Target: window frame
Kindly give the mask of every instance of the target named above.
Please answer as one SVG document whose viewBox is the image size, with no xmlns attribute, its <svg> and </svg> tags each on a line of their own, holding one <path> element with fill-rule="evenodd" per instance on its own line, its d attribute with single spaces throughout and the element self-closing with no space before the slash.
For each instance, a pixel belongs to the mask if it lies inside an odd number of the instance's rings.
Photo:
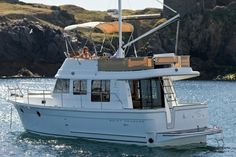
<svg viewBox="0 0 236 157">
<path fill-rule="evenodd" d="M 70 79 L 57 79 L 55 84 L 54 88 L 53 92 L 54 90 L 54 93 L 69 93 L 70 91 Z"/>
<path fill-rule="evenodd" d="M 91 83 L 91 101 L 94 102 L 110 102 L 110 80 L 92 80 Z"/>
<path fill-rule="evenodd" d="M 73 80 L 72 83 L 73 87 L 72 91 L 73 89 L 73 95 L 87 95 L 87 80 Z M 78 82 L 79 86 L 78 84 L 77 88 L 75 86 L 75 82 Z M 74 90 L 76 89 L 77 89 L 78 90 Z"/>
</svg>

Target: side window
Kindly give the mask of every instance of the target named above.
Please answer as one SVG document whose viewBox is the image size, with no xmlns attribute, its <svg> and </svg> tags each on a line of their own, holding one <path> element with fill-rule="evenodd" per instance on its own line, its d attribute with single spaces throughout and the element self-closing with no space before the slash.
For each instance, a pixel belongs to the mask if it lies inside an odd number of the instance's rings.
<svg viewBox="0 0 236 157">
<path fill-rule="evenodd" d="M 132 99 L 135 100 L 140 100 L 140 86 L 139 88 L 140 84 L 138 80 L 132 80 L 130 81 L 129 82 L 130 88 L 132 96 Z"/>
<path fill-rule="evenodd" d="M 96 102 L 109 102 L 110 100 L 110 81 L 108 80 L 93 80 L 91 86 L 91 101 Z"/>
<path fill-rule="evenodd" d="M 87 81 L 85 80 L 74 80 L 73 83 L 73 94 L 76 95 L 86 95 L 87 93 Z"/>
<path fill-rule="evenodd" d="M 69 86 L 70 80 L 68 79 L 57 79 L 54 90 L 55 93 L 69 93 Z"/>
</svg>

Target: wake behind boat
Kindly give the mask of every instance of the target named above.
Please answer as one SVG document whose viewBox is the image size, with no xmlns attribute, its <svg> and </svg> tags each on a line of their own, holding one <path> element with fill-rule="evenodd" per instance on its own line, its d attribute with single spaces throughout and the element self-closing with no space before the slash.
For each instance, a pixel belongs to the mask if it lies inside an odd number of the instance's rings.
<svg viewBox="0 0 236 157">
<path fill-rule="evenodd" d="M 207 104 L 201 103 L 182 103 L 178 102 L 173 85 L 173 80 L 181 80 L 199 76 L 199 72 L 193 71 L 190 65 L 189 56 L 178 56 L 174 53 L 158 54 L 151 57 L 138 57 L 124 58 L 125 54 L 123 49 L 151 33 L 178 19 L 179 15 L 176 16 L 138 38 L 131 41 L 123 46 L 122 39 L 122 34 L 128 26 L 126 27 L 122 25 L 121 7 L 121 1 L 119 0 L 119 23 L 113 23 L 112 28 L 105 23 L 94 23 L 92 27 L 96 27 L 108 32 L 119 32 L 119 39 L 118 58 L 98 57 L 95 52 L 95 57 L 84 58 L 80 55 L 66 53 L 67 57 L 55 76 L 57 80 L 53 92 L 46 91 L 36 92 L 29 91 L 24 94 L 17 94 L 15 89 L 10 91 L 12 96 L 8 99 L 16 108 L 26 131 L 36 134 L 69 138 L 84 138 L 92 140 L 119 143 L 143 145 L 154 147 L 157 146 L 176 146 L 197 143 L 206 143 L 206 136 L 222 132 L 222 130 L 216 127 L 210 128 L 208 125 L 208 113 Z M 66 29 L 73 29 L 78 26 L 74 25 Z"/>
</svg>

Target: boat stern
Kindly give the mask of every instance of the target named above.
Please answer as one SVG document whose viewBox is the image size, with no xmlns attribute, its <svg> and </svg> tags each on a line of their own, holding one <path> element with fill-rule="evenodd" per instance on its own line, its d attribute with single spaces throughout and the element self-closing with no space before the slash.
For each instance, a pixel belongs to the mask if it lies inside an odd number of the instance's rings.
<svg viewBox="0 0 236 157">
<path fill-rule="evenodd" d="M 209 127 L 208 120 L 208 109 L 207 104 L 186 104 L 182 105 L 173 107 L 170 111 L 171 113 L 171 121 L 170 123 L 166 123 L 166 128 L 163 129 L 156 133 L 152 132 L 154 133 L 148 132 L 146 138 L 148 146 L 176 146 L 192 144 L 206 144 L 206 139 L 207 135 L 212 135 L 222 133 L 222 129 L 218 127 L 214 126 L 215 127 Z"/>
</svg>

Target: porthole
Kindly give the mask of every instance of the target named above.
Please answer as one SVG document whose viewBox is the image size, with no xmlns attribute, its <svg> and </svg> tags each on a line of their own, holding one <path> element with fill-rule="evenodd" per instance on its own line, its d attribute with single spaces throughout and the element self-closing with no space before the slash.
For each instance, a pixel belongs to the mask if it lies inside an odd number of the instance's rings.
<svg viewBox="0 0 236 157">
<path fill-rule="evenodd" d="M 148 141 L 149 143 L 153 143 L 155 141 L 151 138 L 149 138 Z"/>
<path fill-rule="evenodd" d="M 24 112 L 24 111 L 21 107 L 20 110 L 23 114 Z"/>
<path fill-rule="evenodd" d="M 36 112 L 39 117 L 41 117 L 41 115 L 39 111 Z"/>
</svg>

